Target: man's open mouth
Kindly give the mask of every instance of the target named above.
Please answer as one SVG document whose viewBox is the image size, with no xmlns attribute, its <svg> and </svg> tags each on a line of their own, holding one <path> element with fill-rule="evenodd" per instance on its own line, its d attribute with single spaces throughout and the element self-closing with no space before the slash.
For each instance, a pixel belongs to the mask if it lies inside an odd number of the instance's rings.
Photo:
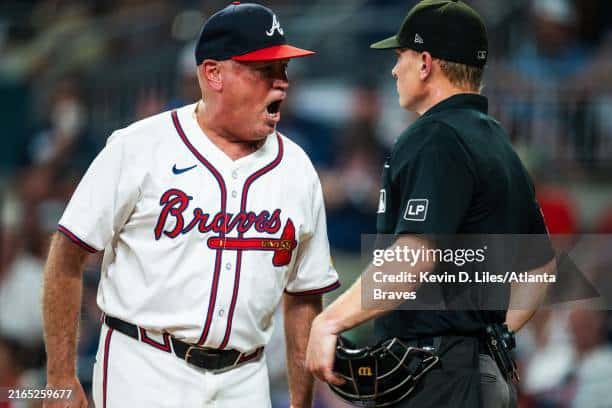
<svg viewBox="0 0 612 408">
<path fill-rule="evenodd" d="M 267 105 L 266 109 L 268 113 L 273 115 L 279 112 L 281 103 L 282 103 L 282 100 L 278 100 L 273 102 L 272 102 L 268 105 Z"/>
</svg>

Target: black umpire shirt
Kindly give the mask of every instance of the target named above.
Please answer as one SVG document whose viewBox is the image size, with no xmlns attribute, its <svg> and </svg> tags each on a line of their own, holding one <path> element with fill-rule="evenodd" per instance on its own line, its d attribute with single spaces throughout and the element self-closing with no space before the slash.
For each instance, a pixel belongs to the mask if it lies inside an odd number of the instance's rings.
<svg viewBox="0 0 612 408">
<path fill-rule="evenodd" d="M 548 234 L 539 206 L 536 201 L 532 181 L 512 147 L 507 135 L 498 122 L 487 114 L 488 102 L 485 97 L 475 94 L 460 94 L 451 97 L 434 106 L 413 123 L 397 140 L 390 157 L 384 165 L 382 186 L 378 211 L 377 230 L 379 234 Z M 376 320 L 375 327 L 379 338 L 399 337 L 404 338 L 428 337 L 442 335 L 472 335 L 481 331 L 487 323 L 505 322 L 505 311 L 475 310 L 438 311 L 396 310 Z M 537 266 L 542 265 L 553 256 L 551 250 Z"/>
</svg>

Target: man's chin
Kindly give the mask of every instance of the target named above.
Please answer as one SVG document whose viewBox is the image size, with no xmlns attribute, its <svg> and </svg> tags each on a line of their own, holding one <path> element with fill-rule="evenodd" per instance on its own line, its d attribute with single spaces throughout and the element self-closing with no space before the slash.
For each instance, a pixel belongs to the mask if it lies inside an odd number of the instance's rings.
<svg viewBox="0 0 612 408">
<path fill-rule="evenodd" d="M 276 131 L 276 127 L 274 126 L 266 125 L 260 129 L 255 133 L 252 141 L 256 142 L 260 141 L 265 140 L 268 136 Z"/>
<path fill-rule="evenodd" d="M 265 127 L 267 130 L 266 136 L 276 131 L 276 127 L 277 123 L 275 122 L 267 122 Z"/>
<path fill-rule="evenodd" d="M 399 102 L 400 107 L 405 110 L 412 111 L 413 107 L 413 101 L 405 99 L 400 97 L 398 102 Z"/>
</svg>

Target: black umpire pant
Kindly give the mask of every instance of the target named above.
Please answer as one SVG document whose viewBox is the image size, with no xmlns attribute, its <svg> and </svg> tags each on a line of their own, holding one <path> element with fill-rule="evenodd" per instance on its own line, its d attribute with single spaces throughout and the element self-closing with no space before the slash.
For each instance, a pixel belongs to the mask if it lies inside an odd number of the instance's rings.
<svg viewBox="0 0 612 408">
<path fill-rule="evenodd" d="M 516 390 L 513 384 L 506 381 L 499 368 L 492 357 L 488 355 L 481 354 L 479 357 L 480 379 L 482 407 L 485 408 L 489 407 L 494 408 L 517 408 L 517 399 Z"/>
<path fill-rule="evenodd" d="M 480 353 L 478 341 L 475 337 L 448 336 L 443 338 L 439 348 L 441 356 L 438 365 L 423 376 L 411 394 L 401 403 L 396 407 L 401 408 L 516 408 L 517 404 L 516 392 L 513 384 L 507 382 L 492 357 Z"/>
</svg>

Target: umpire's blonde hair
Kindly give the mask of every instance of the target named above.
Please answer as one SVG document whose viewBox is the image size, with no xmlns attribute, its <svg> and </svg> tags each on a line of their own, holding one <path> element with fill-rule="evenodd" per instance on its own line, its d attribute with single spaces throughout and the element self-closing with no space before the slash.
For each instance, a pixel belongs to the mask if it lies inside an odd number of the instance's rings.
<svg viewBox="0 0 612 408">
<path fill-rule="evenodd" d="M 438 60 L 441 69 L 446 78 L 456 87 L 470 91 L 476 92 L 480 92 L 483 86 L 482 82 L 484 70 L 482 67 L 478 67 L 442 60 Z"/>
</svg>

